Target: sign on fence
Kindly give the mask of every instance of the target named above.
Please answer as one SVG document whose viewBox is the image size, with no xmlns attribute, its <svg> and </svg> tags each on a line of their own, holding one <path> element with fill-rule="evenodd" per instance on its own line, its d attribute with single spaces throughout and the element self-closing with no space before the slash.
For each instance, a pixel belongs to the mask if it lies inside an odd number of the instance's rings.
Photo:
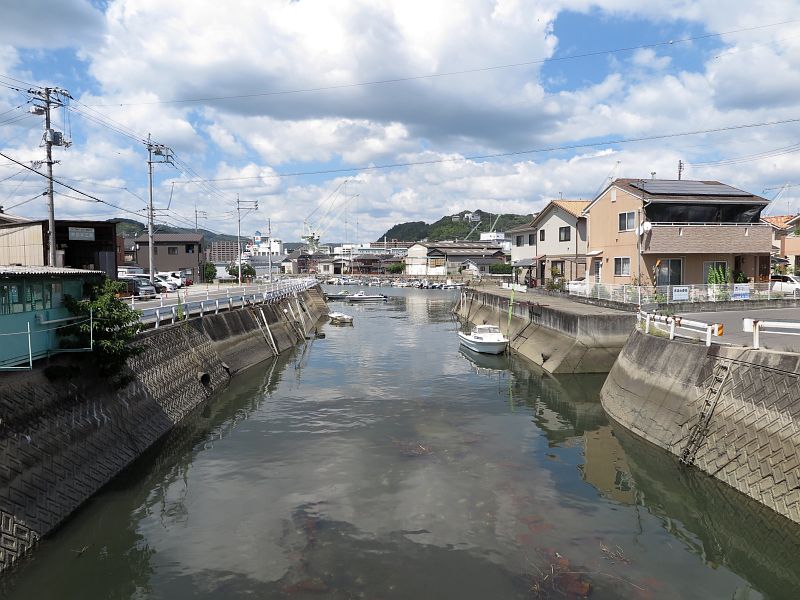
<svg viewBox="0 0 800 600">
<path fill-rule="evenodd" d="M 689 300 L 689 286 L 672 286 L 672 300 L 676 301 Z"/>
<path fill-rule="evenodd" d="M 749 284 L 745 283 L 739 283 L 733 285 L 733 291 L 732 300 L 746 300 L 750 298 L 750 288 Z"/>
</svg>

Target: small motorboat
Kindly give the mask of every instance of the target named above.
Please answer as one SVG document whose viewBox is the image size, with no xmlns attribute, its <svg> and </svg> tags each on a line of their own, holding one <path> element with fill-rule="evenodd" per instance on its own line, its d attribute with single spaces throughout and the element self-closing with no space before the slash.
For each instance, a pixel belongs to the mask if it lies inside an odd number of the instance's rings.
<svg viewBox="0 0 800 600">
<path fill-rule="evenodd" d="M 362 290 L 347 297 L 347 301 L 352 302 L 383 302 L 387 301 L 388 297 L 382 294 L 367 294 Z"/>
<path fill-rule="evenodd" d="M 354 317 L 340 312 L 330 312 L 328 315 L 330 322 L 334 324 L 352 324 Z"/>
<path fill-rule="evenodd" d="M 337 293 L 325 293 L 325 298 L 327 301 L 338 300 L 345 300 L 350 294 L 349 290 L 342 290 Z"/>
<path fill-rule="evenodd" d="M 458 333 L 461 344 L 467 348 L 476 352 L 488 354 L 499 354 L 505 351 L 508 345 L 508 340 L 502 333 L 499 327 L 494 325 L 476 325 L 469 334 L 461 332 Z"/>
</svg>

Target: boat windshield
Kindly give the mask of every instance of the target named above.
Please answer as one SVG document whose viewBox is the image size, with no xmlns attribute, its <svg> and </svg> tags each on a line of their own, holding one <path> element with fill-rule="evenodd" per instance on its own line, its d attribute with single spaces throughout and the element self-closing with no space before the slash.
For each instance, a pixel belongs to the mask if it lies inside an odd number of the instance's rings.
<svg viewBox="0 0 800 600">
<path fill-rule="evenodd" d="M 480 325 L 475 327 L 474 331 L 477 333 L 487 334 L 488 333 L 501 333 L 499 326 L 489 325 Z"/>
</svg>

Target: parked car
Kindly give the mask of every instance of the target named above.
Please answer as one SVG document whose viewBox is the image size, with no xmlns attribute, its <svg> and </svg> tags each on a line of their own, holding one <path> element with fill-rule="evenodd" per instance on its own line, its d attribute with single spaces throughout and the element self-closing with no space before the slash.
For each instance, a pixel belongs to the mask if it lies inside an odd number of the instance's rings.
<svg viewBox="0 0 800 600">
<path fill-rule="evenodd" d="M 178 288 L 184 287 L 185 283 L 185 278 L 178 272 L 160 272 L 156 275 L 163 277 L 167 281 L 173 284 Z"/>
<path fill-rule="evenodd" d="M 168 292 L 173 292 L 177 290 L 176 284 L 170 281 L 165 277 L 160 275 L 156 275 L 155 281 L 163 287 L 163 291 Z"/>
<path fill-rule="evenodd" d="M 584 276 L 579 278 L 572 280 L 567 283 L 567 289 L 568 293 L 578 295 L 586 295 L 588 290 L 588 284 Z"/>
<path fill-rule="evenodd" d="M 120 277 L 119 280 L 125 282 L 127 285 L 127 290 L 129 294 L 137 297 L 138 298 L 155 298 L 156 294 L 156 289 L 145 279 L 131 275 L 126 277 Z"/>
<path fill-rule="evenodd" d="M 796 295 L 800 294 L 800 277 L 792 275 L 773 274 L 770 279 L 770 289 L 773 291 L 788 294 L 792 294 Z"/>
</svg>

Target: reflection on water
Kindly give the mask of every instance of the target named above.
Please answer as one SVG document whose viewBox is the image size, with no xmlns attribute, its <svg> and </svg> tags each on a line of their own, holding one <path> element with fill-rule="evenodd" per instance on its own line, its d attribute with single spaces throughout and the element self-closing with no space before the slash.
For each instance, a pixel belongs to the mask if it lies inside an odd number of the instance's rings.
<svg viewBox="0 0 800 600">
<path fill-rule="evenodd" d="M 451 309 L 454 292 L 384 289 L 392 298 L 385 304 L 347 306 L 356 319 L 353 328 L 323 327 L 326 335 L 272 362 L 250 370 L 93 499 L 3 583 L 3 598 L 459 598 L 731 598 L 790 597 L 798 582 L 794 559 L 800 534 L 776 527 L 761 511 L 708 480 L 676 470 L 668 458 L 611 428 L 598 401 L 602 376 L 553 377 L 515 355 L 488 357 L 460 350 Z"/>
</svg>

